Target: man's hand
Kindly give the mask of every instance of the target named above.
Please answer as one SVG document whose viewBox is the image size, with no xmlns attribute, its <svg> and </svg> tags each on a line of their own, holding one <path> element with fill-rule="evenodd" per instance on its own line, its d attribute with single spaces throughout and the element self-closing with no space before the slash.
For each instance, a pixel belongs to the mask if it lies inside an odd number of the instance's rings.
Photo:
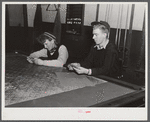
<svg viewBox="0 0 150 122">
<path fill-rule="evenodd" d="M 80 67 L 80 64 L 78 63 L 71 63 L 67 66 L 69 70 L 74 70 L 74 66 L 76 68 Z"/>
<path fill-rule="evenodd" d="M 29 63 L 33 63 L 34 58 L 29 56 L 28 55 L 27 60 Z"/>
<path fill-rule="evenodd" d="M 29 56 L 28 55 L 27 60 L 29 63 L 33 63 L 38 65 L 42 65 L 43 63 L 43 61 L 41 59 L 35 58 Z"/>
<path fill-rule="evenodd" d="M 81 67 L 76 68 L 74 67 L 72 68 L 79 74 L 88 74 L 88 72 L 89 70 L 85 68 Z"/>
</svg>

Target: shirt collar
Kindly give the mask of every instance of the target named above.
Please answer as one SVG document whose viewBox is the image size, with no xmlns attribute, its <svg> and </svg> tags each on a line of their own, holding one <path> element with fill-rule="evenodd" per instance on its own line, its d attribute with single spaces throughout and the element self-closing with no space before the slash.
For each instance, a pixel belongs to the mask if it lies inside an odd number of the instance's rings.
<svg viewBox="0 0 150 122">
<path fill-rule="evenodd" d="M 97 50 L 105 49 L 109 41 L 108 39 L 101 44 L 102 45 L 99 44 L 94 46 L 95 49 L 97 46 Z"/>
<path fill-rule="evenodd" d="M 55 48 L 49 51 L 48 49 L 47 49 L 52 56 L 56 50 Z"/>
</svg>

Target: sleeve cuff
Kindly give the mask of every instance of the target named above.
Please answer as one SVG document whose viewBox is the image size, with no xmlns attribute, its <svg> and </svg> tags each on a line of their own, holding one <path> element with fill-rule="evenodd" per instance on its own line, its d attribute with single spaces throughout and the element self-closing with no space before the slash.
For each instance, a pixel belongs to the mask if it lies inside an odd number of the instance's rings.
<svg viewBox="0 0 150 122">
<path fill-rule="evenodd" d="M 88 75 L 91 75 L 92 74 L 92 70 L 90 69 L 88 69 Z"/>
</svg>

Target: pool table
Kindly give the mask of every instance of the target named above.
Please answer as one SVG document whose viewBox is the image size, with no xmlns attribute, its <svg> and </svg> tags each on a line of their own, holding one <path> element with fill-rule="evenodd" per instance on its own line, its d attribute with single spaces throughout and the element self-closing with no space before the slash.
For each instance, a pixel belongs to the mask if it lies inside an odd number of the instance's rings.
<svg viewBox="0 0 150 122">
<path fill-rule="evenodd" d="M 60 68 L 56 67 L 40 66 L 33 64 L 28 63 L 26 59 L 26 55 L 17 53 L 6 53 L 5 68 L 5 107 L 145 107 L 145 88 L 132 84 L 113 78 L 101 75 L 93 77 L 95 76 L 78 75 L 73 72 L 68 71 L 65 67 Z M 68 73 L 68 79 L 64 80 L 63 76 L 66 76 Z M 62 76 L 58 77 L 60 73 Z"/>
</svg>

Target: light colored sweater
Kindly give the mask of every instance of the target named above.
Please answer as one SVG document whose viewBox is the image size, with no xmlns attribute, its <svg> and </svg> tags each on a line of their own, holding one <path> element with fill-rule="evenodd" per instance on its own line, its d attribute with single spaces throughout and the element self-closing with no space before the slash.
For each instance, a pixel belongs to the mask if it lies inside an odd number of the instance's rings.
<svg viewBox="0 0 150 122">
<path fill-rule="evenodd" d="M 67 61 L 69 55 L 67 49 L 64 45 L 61 45 L 58 50 L 58 54 L 59 54 L 57 59 L 51 60 L 43 60 L 39 59 L 38 64 L 39 62 L 39 65 L 51 66 L 58 67 L 63 67 L 63 66 Z M 30 57 L 36 58 L 43 57 L 48 57 L 47 53 L 47 49 L 44 48 L 40 50 L 30 54 Z M 51 55 L 53 55 L 52 53 Z"/>
</svg>

